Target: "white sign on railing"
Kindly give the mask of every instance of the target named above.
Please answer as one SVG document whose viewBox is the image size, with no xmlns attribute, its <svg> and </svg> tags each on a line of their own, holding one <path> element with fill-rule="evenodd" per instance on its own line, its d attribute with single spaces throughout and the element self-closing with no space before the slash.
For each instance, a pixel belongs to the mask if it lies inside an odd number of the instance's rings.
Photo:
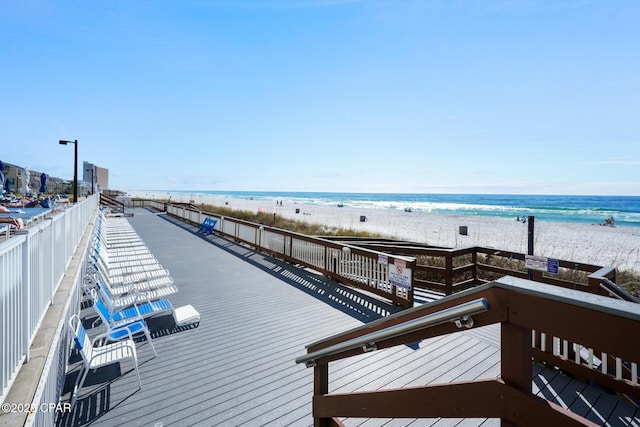
<svg viewBox="0 0 640 427">
<path fill-rule="evenodd" d="M 525 268 L 530 269 L 547 272 L 553 274 L 558 274 L 559 270 L 559 261 L 555 259 L 547 258 L 539 256 L 529 255 L 525 255 Z"/>
<path fill-rule="evenodd" d="M 389 283 L 398 287 L 410 290 L 411 288 L 411 269 L 406 267 L 406 263 L 401 260 L 396 260 L 396 263 L 393 265 L 389 265 L 388 271 L 389 273 Z"/>
</svg>

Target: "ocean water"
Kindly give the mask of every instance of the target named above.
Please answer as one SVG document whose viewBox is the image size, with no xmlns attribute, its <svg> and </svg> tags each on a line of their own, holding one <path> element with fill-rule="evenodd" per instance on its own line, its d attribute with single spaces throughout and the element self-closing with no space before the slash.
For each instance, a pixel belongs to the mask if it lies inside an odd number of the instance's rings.
<svg viewBox="0 0 640 427">
<path fill-rule="evenodd" d="M 377 209 L 391 209 L 419 211 L 448 214 L 510 218 L 534 216 L 537 221 L 601 224 L 608 218 L 613 217 L 616 226 L 625 226 L 640 227 L 640 197 L 628 196 L 578 196 L 542 195 L 451 194 L 368 193 L 298 192 L 207 191 L 171 191 L 183 195 L 207 195 L 230 198 L 276 200 L 281 200 L 285 203 L 303 203 Z"/>
</svg>

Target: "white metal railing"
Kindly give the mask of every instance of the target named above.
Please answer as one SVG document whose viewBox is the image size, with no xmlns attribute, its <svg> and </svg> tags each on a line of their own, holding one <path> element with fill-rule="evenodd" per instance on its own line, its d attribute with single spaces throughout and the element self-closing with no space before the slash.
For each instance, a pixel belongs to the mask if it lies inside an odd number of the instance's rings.
<svg viewBox="0 0 640 427">
<path fill-rule="evenodd" d="M 38 384 L 31 406 L 34 410 L 29 412 L 24 426 L 41 426 L 54 427 L 57 413 L 71 410 L 70 403 L 59 403 L 67 373 L 67 362 L 69 358 L 71 349 L 72 335 L 67 328 L 68 322 L 72 315 L 77 314 L 82 296 L 82 281 L 86 273 L 86 262 L 81 262 L 82 268 L 78 269 L 74 278 L 71 292 L 63 310 L 61 319 L 59 320 L 54 338 L 45 362 L 43 373 Z M 87 256 L 87 247 L 85 247 L 83 259 Z"/>
<path fill-rule="evenodd" d="M 98 195 L 90 197 L 59 212 L 48 215 L 40 222 L 24 230 L 19 231 L 9 239 L 0 243 L 0 403 L 4 402 L 9 389 L 15 380 L 22 366 L 30 358 L 29 349 L 62 279 L 73 254 L 98 204 Z"/>
</svg>

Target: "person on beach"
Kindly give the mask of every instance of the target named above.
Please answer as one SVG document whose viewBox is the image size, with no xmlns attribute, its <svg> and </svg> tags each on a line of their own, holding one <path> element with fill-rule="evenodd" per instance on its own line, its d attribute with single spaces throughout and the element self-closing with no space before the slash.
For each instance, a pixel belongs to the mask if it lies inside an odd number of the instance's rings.
<svg viewBox="0 0 640 427">
<path fill-rule="evenodd" d="M 49 197 L 45 197 L 35 201 L 28 203 L 23 207 L 28 208 L 32 208 L 36 207 L 51 208 L 51 200 Z"/>
<path fill-rule="evenodd" d="M 10 224 L 11 225 L 18 229 L 22 229 L 24 228 L 24 224 L 22 219 L 21 218 L 13 217 L 0 217 L 0 223 Z"/>
</svg>

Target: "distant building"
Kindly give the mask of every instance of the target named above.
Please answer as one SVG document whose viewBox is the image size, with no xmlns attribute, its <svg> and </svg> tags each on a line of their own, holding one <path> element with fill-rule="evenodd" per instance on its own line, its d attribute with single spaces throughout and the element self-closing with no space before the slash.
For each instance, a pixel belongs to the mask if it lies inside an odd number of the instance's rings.
<svg viewBox="0 0 640 427">
<path fill-rule="evenodd" d="M 8 163 L 3 160 L 5 167 L 5 177 L 8 178 L 10 190 L 15 194 L 22 195 L 24 192 L 24 184 L 28 184 L 28 192 L 37 193 L 40 187 L 40 178 L 43 171 L 36 171 L 28 169 L 28 175 L 24 174 L 25 167 Z M 99 167 L 85 161 L 83 164 L 83 175 L 78 177 L 78 187 L 80 194 L 90 194 L 91 190 L 92 172 L 95 192 L 108 188 L 108 177 L 109 173 L 108 169 Z M 47 193 L 67 193 L 69 194 L 73 192 L 73 181 L 63 179 L 51 176 L 47 174 Z"/>
<path fill-rule="evenodd" d="M 90 193 L 93 192 L 99 192 L 103 190 L 109 189 L 109 169 L 99 167 L 94 164 L 84 161 L 83 164 L 83 180 L 87 185 Z M 91 189 L 93 183 L 93 191 Z"/>
<path fill-rule="evenodd" d="M 24 167 L 5 162 L 5 176 L 9 181 L 9 189 L 15 194 L 24 194 L 25 184 L 27 184 L 28 192 L 37 193 L 40 187 L 40 177 L 42 172 L 38 171 L 33 171 L 28 169 L 28 175 L 25 175 L 24 171 Z M 63 190 L 65 186 L 63 180 L 58 178 L 54 178 L 47 176 L 47 192 L 59 192 Z"/>
</svg>

